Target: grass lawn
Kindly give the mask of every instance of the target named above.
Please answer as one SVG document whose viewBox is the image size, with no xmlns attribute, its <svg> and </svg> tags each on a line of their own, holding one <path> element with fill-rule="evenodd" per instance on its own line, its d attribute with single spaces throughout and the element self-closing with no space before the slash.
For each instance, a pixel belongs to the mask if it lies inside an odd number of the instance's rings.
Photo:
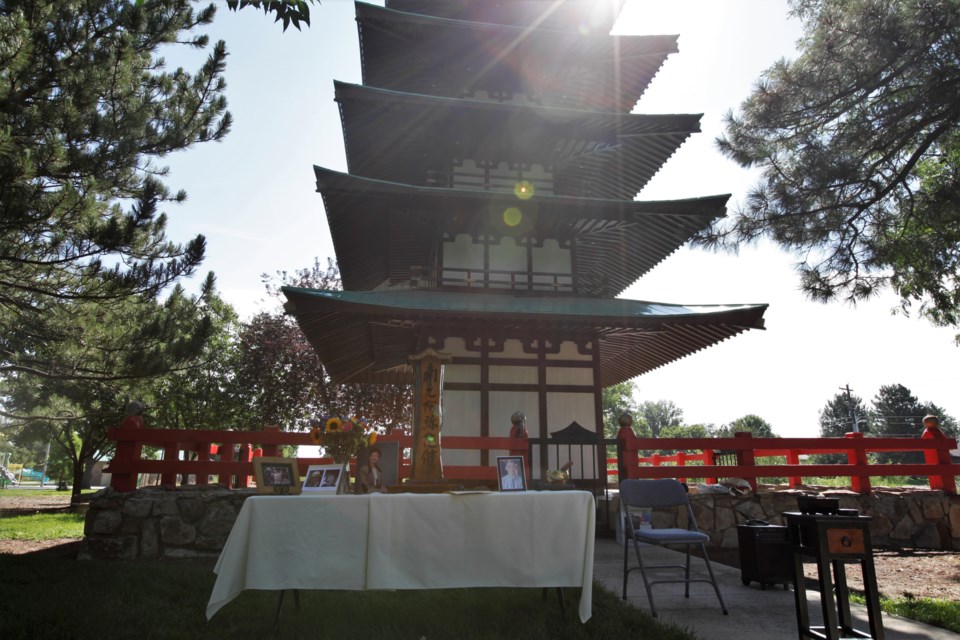
<svg viewBox="0 0 960 640">
<path fill-rule="evenodd" d="M 956 633 L 960 633 L 960 603 L 947 600 L 927 598 L 893 598 L 880 597 L 881 610 L 885 613 L 892 614 L 949 630 Z M 860 604 L 867 604 L 862 594 L 852 593 L 850 600 Z"/>
<path fill-rule="evenodd" d="M 132 640 L 248 638 L 271 637 L 278 595 L 273 592 L 245 591 L 208 622 L 204 613 L 215 579 L 212 560 L 167 562 L 81 562 L 65 557 L 36 553 L 21 555 L 0 554 L 0 600 L 4 611 L 17 614 L 0 616 L 0 638 L 73 639 L 128 638 Z M 473 589 L 379 592 L 309 591 L 301 592 L 301 609 L 295 609 L 293 596 L 287 595 L 281 625 L 282 638 L 383 638 L 493 640 L 498 639 L 603 640 L 621 637 L 664 640 L 696 640 L 690 631 L 659 623 L 646 613 L 623 604 L 618 597 L 594 585 L 592 620 L 582 625 L 577 618 L 578 588 L 566 591 L 567 620 L 561 621 L 555 592 L 551 590 L 544 601 L 541 589 Z M 0 539 L 35 540 L 82 537 L 84 515 L 65 511 L 0 517 Z M 0 508 L 5 497 L 59 495 L 55 490 L 8 489 L 0 492 Z"/>
<path fill-rule="evenodd" d="M 0 490 L 0 505 L 5 497 L 13 498 L 16 497 L 60 497 L 67 501 L 70 495 L 70 491 L 59 491 L 54 488 L 47 489 L 33 488 L 18 488 L 9 486 Z M 81 490 L 81 494 L 91 494 L 96 492 L 96 489 Z"/>
<path fill-rule="evenodd" d="M 111 638 L 167 638 L 184 639 L 251 638 L 271 635 L 277 597 L 273 592 L 245 591 L 207 623 L 204 610 L 214 583 L 213 561 L 169 562 L 83 562 L 40 554 L 0 555 L 0 604 L 17 615 L 0 615 L 0 638 L 101 638 L 107 628 Z M 353 637 L 430 639 L 478 639 L 520 638 L 562 640 L 627 638 L 667 640 L 695 640 L 688 630 L 660 624 L 645 612 L 625 605 L 618 597 L 595 584 L 592 619 L 584 626 L 576 619 L 578 589 L 566 593 L 567 621 L 561 623 L 554 591 L 543 601 L 540 589 L 489 589 L 377 592 L 306 591 L 301 594 L 301 610 L 295 610 L 291 595 L 286 598 L 282 623 L 282 638 Z M 0 518 L 0 539 L 35 540 L 83 537 L 83 513 L 53 512 Z M 960 602 L 924 598 L 881 599 L 882 610 L 960 633 Z M 57 491 L 10 489 L 0 492 L 0 507 L 4 497 L 64 495 Z M 863 602 L 853 593 L 851 600 Z"/>
<path fill-rule="evenodd" d="M 205 607 L 214 583 L 213 562 L 84 562 L 35 555 L 0 555 L 0 601 L 11 614 L 0 617 L 0 638 L 52 638 L 185 639 L 258 638 L 271 636 L 277 596 L 274 592 L 246 591 L 206 622 Z M 662 625 L 645 613 L 622 603 L 617 596 L 594 586 L 593 617 L 584 625 L 576 618 L 577 589 L 567 591 L 567 621 L 561 621 L 555 591 L 544 600 L 540 589 L 487 589 L 378 592 L 302 591 L 300 610 L 295 609 L 292 596 L 287 594 L 281 625 L 282 638 L 308 638 L 475 639 L 619 639 L 694 640 L 695 635 L 676 627 Z"/>
<path fill-rule="evenodd" d="M 24 515 L 0 518 L 0 539 L 13 540 L 45 540 L 65 538 L 82 538 L 84 527 L 84 513 L 61 512 L 59 513 L 40 513 L 33 515 Z"/>
</svg>

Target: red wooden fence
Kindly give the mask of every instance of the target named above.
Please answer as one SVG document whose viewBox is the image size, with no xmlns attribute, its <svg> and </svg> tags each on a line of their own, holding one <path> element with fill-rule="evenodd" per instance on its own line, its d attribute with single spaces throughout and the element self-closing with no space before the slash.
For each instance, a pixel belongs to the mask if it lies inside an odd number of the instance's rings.
<svg viewBox="0 0 960 640">
<path fill-rule="evenodd" d="M 112 474 L 111 485 L 116 491 L 129 492 L 136 488 L 138 474 L 160 474 L 160 485 L 175 486 L 179 475 L 194 475 L 198 484 L 208 484 L 208 476 L 218 476 L 218 482 L 228 487 L 245 487 L 253 473 L 253 457 L 258 456 L 276 456 L 280 446 L 314 445 L 307 432 L 282 432 L 276 427 L 268 427 L 262 431 L 186 430 L 146 429 L 140 417 L 127 417 L 120 426 L 109 431 L 108 437 L 117 443 L 115 456 L 104 471 Z M 527 442 L 524 438 L 444 436 L 443 443 L 444 450 L 498 451 L 512 455 L 527 455 Z M 457 466 L 444 464 L 444 477 L 449 481 L 457 481 L 497 483 L 496 466 Z M 401 449 L 412 447 L 412 437 L 398 434 L 378 436 L 378 442 L 398 442 Z M 299 470 L 303 475 L 309 465 L 331 463 L 331 458 L 297 458 Z M 157 447 L 163 451 L 163 460 L 142 459 L 143 446 Z M 402 458 L 398 471 L 400 480 L 410 477 L 410 461 Z M 197 458 L 181 460 L 181 451 Z"/>
<path fill-rule="evenodd" d="M 951 463 L 949 451 L 957 447 L 956 441 L 943 435 L 938 429 L 924 431 L 922 438 L 864 438 L 862 433 L 849 433 L 846 438 L 754 438 L 747 432 L 732 438 L 676 438 L 640 439 L 628 428 L 618 433 L 618 457 L 607 461 L 618 468 L 607 471 L 615 486 L 619 478 L 702 478 L 709 484 L 726 477 L 744 478 L 755 487 L 757 477 L 787 477 L 791 487 L 802 484 L 802 477 L 850 477 L 853 491 L 870 492 L 870 476 L 927 476 L 931 487 L 954 495 L 960 467 Z M 194 475 L 198 484 L 207 484 L 209 476 L 217 476 L 219 483 L 228 487 L 245 486 L 253 471 L 252 458 L 257 455 L 276 456 L 280 445 L 312 445 L 309 435 L 303 432 L 283 432 L 274 426 L 258 432 L 236 431 L 146 429 L 140 417 L 129 417 L 117 428 L 110 430 L 108 437 L 117 443 L 115 457 L 104 471 L 112 474 L 111 487 L 124 493 L 136 488 L 138 474 L 159 474 L 161 485 L 174 486 L 178 475 Z M 527 457 L 528 440 L 522 438 L 444 436 L 444 450 L 500 451 Z M 470 483 L 495 483 L 497 478 L 495 466 L 443 466 L 446 480 Z M 869 464 L 867 452 L 923 451 L 925 464 Z M 800 464 L 801 454 L 846 454 L 846 464 Z M 736 451 L 737 466 L 716 465 L 716 451 Z M 382 442 L 398 442 L 401 450 L 412 446 L 412 437 L 397 434 L 379 437 Z M 159 447 L 164 453 L 162 460 L 141 459 L 143 446 Z M 309 465 L 333 462 L 328 458 L 297 458 L 301 474 Z M 410 478 L 409 460 L 403 459 L 399 468 L 399 479 Z M 786 464 L 761 464 L 772 458 L 786 458 Z M 182 450 L 197 459 L 180 460 Z M 667 456 L 656 451 L 678 451 Z"/>
<path fill-rule="evenodd" d="M 927 476 L 932 489 L 941 489 L 950 494 L 956 494 L 956 476 L 960 474 L 960 466 L 952 463 L 949 451 L 957 448 L 956 440 L 948 438 L 938 429 L 927 428 L 920 438 L 865 438 L 862 433 L 848 433 L 845 438 L 753 438 L 751 433 L 739 433 L 733 438 L 639 438 L 629 429 L 622 429 L 618 435 L 619 468 L 616 472 L 619 478 L 675 478 L 680 476 L 706 479 L 707 483 L 715 483 L 717 478 L 733 477 L 746 479 L 755 490 L 757 477 L 788 477 L 789 487 L 801 486 L 803 477 L 850 477 L 852 490 L 862 493 L 870 492 L 870 476 Z M 870 464 L 867 452 L 921 451 L 926 462 L 922 464 Z M 811 454 L 844 454 L 848 462 L 839 464 L 800 464 L 800 456 Z M 718 451 L 736 452 L 736 466 L 717 465 L 715 456 Z M 760 460 L 785 457 L 787 464 L 759 464 Z M 669 455 L 658 454 L 642 455 L 643 451 L 678 451 Z M 688 453 L 684 450 L 700 450 L 702 453 Z M 608 463 L 617 463 L 617 459 L 609 459 Z"/>
</svg>

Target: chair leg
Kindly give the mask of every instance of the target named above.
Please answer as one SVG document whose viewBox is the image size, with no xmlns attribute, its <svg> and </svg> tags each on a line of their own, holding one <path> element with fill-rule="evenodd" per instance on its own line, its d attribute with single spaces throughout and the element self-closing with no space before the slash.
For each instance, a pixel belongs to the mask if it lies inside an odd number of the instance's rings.
<svg viewBox="0 0 960 640">
<path fill-rule="evenodd" d="M 629 572 L 635 569 L 639 569 L 642 577 L 653 617 L 658 617 L 654 603 L 651 586 L 647 577 L 641 554 L 640 555 L 639 545 L 636 539 L 630 538 L 624 541 L 623 574 L 623 584 L 622 599 L 627 601 L 627 589 Z M 638 567 L 628 568 L 629 548 L 631 541 L 638 561 Z"/>
<path fill-rule="evenodd" d="M 712 568 L 705 545 L 701 544 L 701 549 L 711 581 L 719 601 L 724 615 L 728 615 L 728 611 L 725 605 Z"/>
<path fill-rule="evenodd" d="M 638 542 L 634 539 L 633 544 L 637 558 L 640 571 L 644 584 L 653 617 L 658 617 L 654 602 L 652 591 L 652 586 L 647 576 L 644 563 L 640 551 Z"/>
<path fill-rule="evenodd" d="M 690 580 L 691 552 L 691 545 L 687 543 L 686 547 L 685 578 L 685 598 L 689 598 Z"/>
<path fill-rule="evenodd" d="M 623 585 L 622 598 L 625 602 L 627 598 L 628 566 L 628 551 L 630 543 L 630 539 L 626 539 L 626 533 L 624 533 L 623 556 Z"/>
</svg>

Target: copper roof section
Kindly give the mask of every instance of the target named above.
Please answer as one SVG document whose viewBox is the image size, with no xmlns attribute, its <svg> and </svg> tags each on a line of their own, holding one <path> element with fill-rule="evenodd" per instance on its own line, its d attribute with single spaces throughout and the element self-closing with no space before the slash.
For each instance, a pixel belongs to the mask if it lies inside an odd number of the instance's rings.
<svg viewBox="0 0 960 640">
<path fill-rule="evenodd" d="M 586 295 L 600 276 L 606 283 L 605 291 L 593 291 L 613 298 L 724 213 L 728 195 L 684 200 L 639 202 L 536 195 L 522 202 L 512 193 L 419 187 L 373 180 L 316 167 L 317 190 L 322 194 L 344 288 L 348 290 L 371 290 L 389 281 L 408 281 L 415 276 L 412 267 L 430 265 L 440 237 L 465 233 L 472 236 L 556 239 L 573 246 L 576 282 L 581 295 Z M 522 223 L 511 227 L 504 222 L 503 213 L 509 206 L 520 210 Z"/>
<path fill-rule="evenodd" d="M 382 180 L 426 186 L 448 174 L 454 161 L 469 159 L 490 163 L 543 164 L 553 169 L 555 194 L 631 200 L 690 135 L 699 131 L 700 114 L 643 115 L 515 105 L 476 100 L 424 96 L 335 82 L 336 98 L 339 102 L 349 173 Z"/>
<path fill-rule="evenodd" d="M 490 99 L 509 100 L 522 93 L 530 103 L 569 108 L 630 112 L 670 54 L 677 52 L 677 36 L 623 36 L 591 35 L 454 20 L 394 11 L 365 3 L 356 3 L 364 85 L 412 93 L 458 98 L 475 96 L 481 91 Z"/>
<path fill-rule="evenodd" d="M 386 0 L 386 7 L 401 11 L 462 20 L 529 27 L 537 27 L 583 33 L 609 34 L 626 0 Z"/>
<path fill-rule="evenodd" d="M 410 383 L 406 356 L 417 349 L 423 335 L 484 336 L 493 325 L 498 335 L 526 339 L 554 337 L 578 341 L 599 340 L 600 385 L 605 387 L 628 380 L 745 331 L 764 328 L 762 316 L 768 305 L 692 306 L 614 299 L 585 299 L 565 297 L 536 297 L 481 293 L 458 293 L 422 290 L 360 292 L 315 290 L 284 287 L 288 312 L 293 315 L 335 382 Z"/>
</svg>

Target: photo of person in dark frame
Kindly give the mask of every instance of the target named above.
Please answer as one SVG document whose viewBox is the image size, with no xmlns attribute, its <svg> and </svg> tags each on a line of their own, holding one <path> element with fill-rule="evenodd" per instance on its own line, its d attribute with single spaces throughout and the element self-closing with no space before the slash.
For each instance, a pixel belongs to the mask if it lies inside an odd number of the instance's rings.
<svg viewBox="0 0 960 640">
<path fill-rule="evenodd" d="M 498 460 L 500 475 L 500 491 L 522 491 L 526 489 L 521 464 L 523 459 L 511 457 Z"/>
<path fill-rule="evenodd" d="M 379 463 L 382 453 L 379 448 L 374 447 L 369 450 L 367 462 L 358 469 L 357 474 L 357 479 L 355 487 L 355 493 L 360 494 L 375 493 L 384 491 L 383 482 L 383 473 L 380 467 Z"/>
<path fill-rule="evenodd" d="M 324 472 L 321 487 L 336 487 L 340 474 L 340 470 L 328 470 Z"/>
<path fill-rule="evenodd" d="M 305 486 L 310 487 L 319 487 L 321 484 L 321 480 L 323 475 L 322 471 L 318 470 L 312 470 L 309 474 L 305 482 Z"/>
<path fill-rule="evenodd" d="M 267 486 L 288 486 L 292 485 L 292 480 L 290 474 L 289 467 L 285 465 L 263 465 L 263 471 L 264 484 Z"/>
</svg>

